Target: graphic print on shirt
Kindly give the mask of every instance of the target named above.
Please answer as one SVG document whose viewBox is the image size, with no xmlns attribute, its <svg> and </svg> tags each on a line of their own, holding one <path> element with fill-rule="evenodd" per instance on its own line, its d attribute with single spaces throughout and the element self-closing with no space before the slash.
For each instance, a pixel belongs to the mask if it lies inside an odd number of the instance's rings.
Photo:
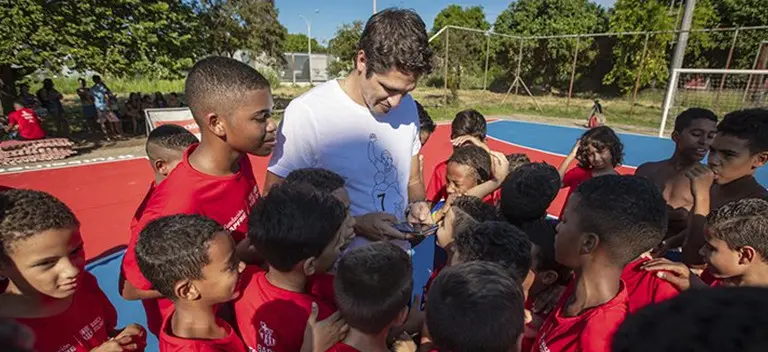
<svg viewBox="0 0 768 352">
<path fill-rule="evenodd" d="M 230 232 L 234 231 L 244 222 L 246 222 L 251 209 L 260 197 L 260 193 L 258 187 L 258 185 L 254 185 L 253 189 L 252 189 L 247 198 L 247 205 L 244 209 L 240 209 L 227 223 L 224 227 Z"/>
<path fill-rule="evenodd" d="M 369 135 L 368 154 L 369 159 L 373 164 L 377 171 L 374 175 L 374 185 L 371 195 L 376 209 L 391 214 L 399 215 L 404 213 L 405 209 L 404 205 L 405 201 L 403 196 L 400 192 L 398 181 L 398 171 L 394 164 L 392 156 L 389 150 L 377 147 L 378 138 L 374 132 Z M 394 205 L 391 209 L 387 209 L 386 205 L 389 202 Z"/>
<path fill-rule="evenodd" d="M 259 331 L 259 344 L 257 347 L 259 352 L 270 352 L 274 350 L 270 349 L 276 345 L 276 341 L 273 335 L 273 330 L 269 328 L 265 322 L 261 321 Z M 264 346 L 261 345 L 263 342 Z"/>
</svg>

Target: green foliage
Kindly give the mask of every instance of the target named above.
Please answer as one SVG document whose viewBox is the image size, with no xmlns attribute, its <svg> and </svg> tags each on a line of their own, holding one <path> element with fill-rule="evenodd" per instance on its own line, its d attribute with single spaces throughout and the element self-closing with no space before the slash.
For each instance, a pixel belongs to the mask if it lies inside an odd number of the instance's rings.
<svg viewBox="0 0 768 352">
<path fill-rule="evenodd" d="M 514 35 L 531 36 L 596 33 L 603 32 L 606 27 L 606 12 L 593 2 L 586 0 L 520 0 L 510 4 L 508 8 L 499 15 L 494 26 L 496 32 Z M 539 85 L 547 89 L 567 90 L 572 70 L 573 59 L 577 43 L 579 48 L 576 79 L 581 79 L 593 65 L 599 51 L 595 38 L 558 38 L 560 39 L 524 40 L 523 45 L 523 55 L 521 76 L 529 85 Z M 501 40 L 501 47 L 496 51 L 497 59 L 512 63 L 506 66 L 515 70 L 520 46 L 519 40 L 505 38 Z"/>
<path fill-rule="evenodd" d="M 482 75 L 486 55 L 487 37 L 481 33 L 472 32 L 461 30 L 452 30 L 448 29 L 443 35 L 433 40 L 432 45 L 436 55 L 441 61 L 442 68 L 437 67 L 436 71 L 444 72 L 445 64 L 449 67 L 448 84 L 452 91 L 466 86 L 461 77 Z M 486 31 L 490 29 L 490 24 L 486 19 L 482 7 L 478 6 L 464 7 L 457 5 L 450 5 L 438 13 L 434 21 L 432 32 L 434 34 L 444 27 L 450 25 L 468 28 L 478 29 Z M 448 44 L 448 51 L 447 63 L 444 56 L 446 40 Z"/>
<path fill-rule="evenodd" d="M 356 21 L 350 24 L 345 24 L 339 27 L 336 32 L 334 38 L 329 41 L 328 46 L 328 52 L 338 59 L 329 63 L 327 70 L 329 77 L 338 77 L 347 73 L 352 70 L 357 52 L 357 44 L 361 36 L 363 29 L 363 21 Z"/>
<path fill-rule="evenodd" d="M 768 25 L 768 0 L 713 0 L 712 5 L 719 18 L 719 27 L 740 27 Z M 750 31 L 740 31 L 730 68 L 739 69 L 751 69 L 760 46 L 760 42 L 768 39 L 768 30 L 752 30 Z M 713 36 L 716 40 L 716 47 L 705 54 L 714 59 L 710 67 L 724 68 L 734 33 L 714 33 Z"/>
<path fill-rule="evenodd" d="M 298 33 L 300 34 L 288 34 L 283 48 L 285 52 L 290 52 L 303 53 L 307 52 L 307 47 L 308 43 L 307 36 L 304 34 Z M 324 53 L 328 50 L 323 46 L 319 44 L 315 38 L 312 38 L 311 47 L 313 53 Z"/>
</svg>

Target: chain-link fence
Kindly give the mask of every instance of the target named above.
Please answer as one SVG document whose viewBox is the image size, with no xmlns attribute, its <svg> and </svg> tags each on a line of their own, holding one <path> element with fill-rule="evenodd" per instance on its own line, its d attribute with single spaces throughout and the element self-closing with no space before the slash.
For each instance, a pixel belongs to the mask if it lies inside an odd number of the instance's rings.
<svg viewBox="0 0 768 352">
<path fill-rule="evenodd" d="M 448 25 L 432 36 L 430 42 L 438 59 L 436 69 L 422 81 L 428 86 L 442 88 L 444 103 L 461 101 L 460 90 L 472 89 L 500 93 L 491 96 L 494 104 L 501 104 L 511 113 L 544 115 L 553 117 L 586 118 L 595 100 L 600 100 L 609 122 L 658 127 L 670 73 L 670 65 L 677 38 L 682 31 L 665 31 L 535 36 L 517 36 Z M 768 26 L 735 28 L 697 29 L 690 31 L 683 64 L 683 68 L 714 69 L 766 69 L 764 61 L 768 56 Z M 718 82 L 709 82 L 718 87 L 729 84 L 725 74 Z"/>
</svg>

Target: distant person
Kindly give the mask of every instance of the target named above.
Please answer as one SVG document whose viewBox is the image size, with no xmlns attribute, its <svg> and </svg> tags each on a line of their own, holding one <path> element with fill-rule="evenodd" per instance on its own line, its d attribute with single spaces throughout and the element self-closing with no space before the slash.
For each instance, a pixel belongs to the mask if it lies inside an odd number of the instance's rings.
<svg viewBox="0 0 768 352">
<path fill-rule="evenodd" d="M 42 88 L 37 91 L 37 96 L 41 104 L 48 112 L 48 116 L 54 119 L 57 128 L 57 132 L 65 136 L 69 136 L 70 132 L 69 122 L 64 113 L 64 109 L 61 102 L 63 97 L 61 93 L 54 88 L 54 82 L 50 79 L 44 79 Z"/>
<path fill-rule="evenodd" d="M 120 119 L 112 112 L 112 106 L 117 103 L 114 95 L 105 84 L 99 75 L 95 75 L 92 77 L 94 84 L 91 88 L 91 94 L 94 99 L 94 104 L 97 110 L 97 121 L 100 125 L 106 139 L 111 140 L 108 133 L 107 124 L 110 126 L 111 130 L 116 137 L 122 136 L 123 133 Z"/>
<path fill-rule="evenodd" d="M 126 111 L 125 114 L 125 118 L 130 120 L 132 124 L 133 128 L 133 133 L 137 135 L 139 128 L 139 121 L 143 121 L 143 114 L 141 102 L 139 94 L 135 92 L 131 92 L 129 97 L 125 104 Z"/>
<path fill-rule="evenodd" d="M 178 94 L 174 92 L 173 92 L 169 94 L 168 102 L 168 106 L 169 108 L 173 108 L 184 107 L 185 106 L 183 102 L 179 99 Z"/>
<path fill-rule="evenodd" d="M 157 108 L 164 108 L 168 107 L 168 104 L 165 99 L 162 93 L 160 92 L 155 92 L 154 95 L 154 107 Z"/>
<path fill-rule="evenodd" d="M 40 108 L 39 102 L 35 96 L 29 92 L 29 86 L 25 83 L 19 84 L 19 97 L 21 101 L 25 107 L 30 108 L 34 110 Z"/>
<path fill-rule="evenodd" d="M 96 121 L 97 117 L 97 111 L 95 105 L 94 98 L 90 90 L 87 86 L 86 80 L 82 78 L 77 78 L 80 86 L 76 91 L 80 99 L 81 106 L 86 128 L 91 131 L 94 132 L 98 130 L 98 125 Z"/>
<path fill-rule="evenodd" d="M 13 138 L 19 140 L 37 140 L 45 138 L 45 132 L 41 125 L 41 120 L 34 111 L 30 108 L 25 107 L 21 101 L 16 101 L 14 104 L 15 111 L 11 112 L 8 116 L 8 124 L 5 131 L 12 135 Z"/>
</svg>

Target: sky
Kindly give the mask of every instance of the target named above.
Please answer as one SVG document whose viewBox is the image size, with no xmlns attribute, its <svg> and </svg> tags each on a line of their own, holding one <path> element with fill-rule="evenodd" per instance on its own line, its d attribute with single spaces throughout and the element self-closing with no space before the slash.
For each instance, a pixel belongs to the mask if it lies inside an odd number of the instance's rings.
<svg viewBox="0 0 768 352">
<path fill-rule="evenodd" d="M 373 13 L 373 0 L 274 0 L 279 12 L 279 20 L 287 29 L 289 33 L 307 33 L 307 23 L 299 16 L 304 16 L 311 24 L 312 37 L 324 45 L 333 37 L 336 30 L 340 25 L 358 20 L 365 21 Z M 413 9 L 422 16 L 427 25 L 428 30 L 432 29 L 434 19 L 441 10 L 451 4 L 457 4 L 463 6 L 472 6 L 479 5 L 483 7 L 489 22 L 493 23 L 498 15 L 507 8 L 510 1 L 506 0 L 377 0 L 377 8 L 397 7 Z M 606 8 L 612 6 L 615 0 L 592 0 Z"/>
</svg>

